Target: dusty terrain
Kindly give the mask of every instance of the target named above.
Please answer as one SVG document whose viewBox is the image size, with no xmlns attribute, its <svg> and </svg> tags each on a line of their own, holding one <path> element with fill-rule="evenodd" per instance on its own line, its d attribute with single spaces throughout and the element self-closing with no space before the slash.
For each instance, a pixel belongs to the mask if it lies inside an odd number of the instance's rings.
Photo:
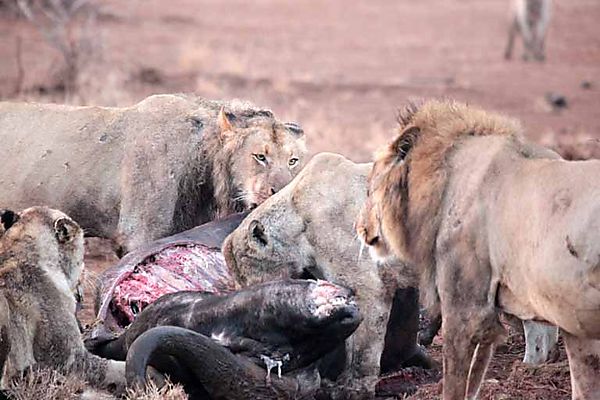
<svg viewBox="0 0 600 400">
<path fill-rule="evenodd" d="M 393 134 L 395 110 L 412 97 L 452 97 L 521 118 L 530 138 L 552 144 L 557 136 L 566 141 L 578 136 L 586 149 L 599 145 L 600 131 L 600 4 L 597 0 L 555 1 L 554 17 L 549 31 L 546 64 L 521 62 L 519 45 L 514 60 L 507 62 L 502 57 L 506 40 L 508 9 L 507 0 L 381 0 L 364 2 L 300 0 L 291 1 L 257 0 L 250 2 L 239 0 L 127 0 L 98 1 L 99 13 L 86 29 L 90 44 L 81 56 L 87 60 L 78 79 L 79 91 L 65 99 L 60 83 L 61 57 L 29 22 L 0 12 L 0 98 L 106 105 L 129 105 L 152 93 L 191 92 L 210 98 L 245 98 L 272 108 L 279 116 L 303 124 L 312 151 L 336 151 L 358 161 L 368 161 L 373 151 Z M 497 354 L 482 393 L 484 399 L 569 399 L 568 370 L 564 362 L 531 369 L 519 365 L 523 344 L 516 338 Z M 104 242 L 94 241 L 86 260 L 92 275 L 116 261 Z M 549 92 L 565 96 L 567 108 L 552 109 L 545 99 Z M 428 385 L 410 399 L 435 399 L 438 384 Z M 439 341 L 433 352 L 439 360 Z M 93 314 L 88 306 L 87 319 Z"/>
<path fill-rule="evenodd" d="M 394 126 L 394 111 L 412 97 L 448 96 L 520 117 L 533 138 L 561 132 L 585 134 L 600 137 L 600 47 L 600 4 L 595 0 L 556 1 L 553 20 L 549 29 L 546 64 L 527 63 L 520 61 L 520 42 L 513 61 L 506 62 L 503 58 L 508 17 L 508 0 L 429 0 L 425 1 L 385 0 L 363 2 L 300 0 L 292 1 L 260 0 L 249 2 L 238 0 L 144 0 L 98 1 L 100 11 L 88 34 L 93 40 L 85 55 L 89 60 L 81 75 L 81 93 L 68 101 L 78 103 L 126 106 L 152 93 L 171 92 L 194 92 L 210 98 L 247 98 L 270 107 L 284 118 L 300 122 L 305 128 L 313 151 L 337 151 L 359 161 L 369 159 L 374 149 L 389 138 Z M 56 84 L 54 77 L 60 69 L 60 57 L 27 22 L 0 17 L 0 98 L 20 98 L 64 102 L 64 95 L 52 91 Z M 568 108 L 552 113 L 543 98 L 549 91 L 566 96 Z M 20 36 L 23 77 L 22 93 L 14 93 L 18 70 L 15 54 Z M 592 85 L 588 90 L 581 87 L 584 80 Z"/>
</svg>

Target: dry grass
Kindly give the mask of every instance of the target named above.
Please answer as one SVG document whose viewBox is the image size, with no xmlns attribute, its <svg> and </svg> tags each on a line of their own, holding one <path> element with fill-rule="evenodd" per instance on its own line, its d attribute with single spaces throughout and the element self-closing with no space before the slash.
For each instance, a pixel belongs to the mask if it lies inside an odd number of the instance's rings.
<svg viewBox="0 0 600 400">
<path fill-rule="evenodd" d="M 46 369 L 39 369 L 37 370 L 32 370 L 18 378 L 15 379 L 10 382 L 6 392 L 11 399 L 18 400 L 27 400 L 36 399 L 41 400 L 60 399 L 62 400 L 79 399 L 86 386 L 84 381 L 74 375 L 66 376 L 54 370 Z"/>
<path fill-rule="evenodd" d="M 128 389 L 125 399 L 128 400 L 187 400 L 188 398 L 182 387 L 182 386 L 167 382 L 163 387 L 159 388 L 153 383 L 151 381 L 143 390 L 137 389 L 139 390 Z"/>
<path fill-rule="evenodd" d="M 113 395 L 89 388 L 85 381 L 75 375 L 65 375 L 51 369 L 34 369 L 10 382 L 5 392 L 11 400 L 86 400 L 106 400 L 117 399 Z M 163 387 L 159 388 L 151 382 L 145 389 L 128 389 L 124 397 L 125 400 L 187 400 L 188 398 L 181 386 L 167 381 Z"/>
</svg>

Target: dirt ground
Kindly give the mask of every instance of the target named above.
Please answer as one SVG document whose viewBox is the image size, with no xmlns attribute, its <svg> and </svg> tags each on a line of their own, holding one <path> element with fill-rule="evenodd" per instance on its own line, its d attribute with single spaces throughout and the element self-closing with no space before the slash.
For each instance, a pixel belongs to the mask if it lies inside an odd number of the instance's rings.
<svg viewBox="0 0 600 400">
<path fill-rule="evenodd" d="M 382 0 L 363 2 L 299 0 L 285 2 L 276 0 L 173 0 L 166 2 L 159 0 L 97 1 L 100 11 L 88 34 L 93 39 L 84 54 L 90 60 L 81 73 L 81 92 L 69 102 L 105 105 L 128 105 L 152 93 L 177 92 L 194 92 L 210 98 L 245 98 L 270 107 L 281 117 L 299 122 L 305 127 L 311 151 L 337 151 L 357 161 L 369 160 L 374 150 L 389 139 L 393 131 L 395 111 L 411 97 L 452 97 L 521 118 L 528 133 L 533 138 L 562 133 L 581 133 L 600 138 L 600 24 L 600 3 L 596 0 L 555 1 L 554 14 L 547 39 L 547 62 L 543 64 L 521 62 L 519 42 L 512 62 L 503 60 L 508 22 L 508 0 Z M 0 17 L 0 99 L 19 98 L 63 102 L 65 96 L 52 90 L 56 85 L 54 77 L 60 69 L 60 57 L 28 22 Z M 549 92 L 565 96 L 568 108 L 553 113 L 544 99 Z M 20 37 L 23 76 L 22 93 L 14 93 L 18 71 L 16 57 Z M 585 81 L 592 86 L 587 90 L 581 86 Z"/>
<path fill-rule="evenodd" d="M 244 98 L 272 108 L 278 116 L 304 125 L 311 152 L 330 151 L 341 153 L 357 161 L 369 161 L 373 151 L 392 137 L 396 109 L 412 98 L 451 97 L 521 118 L 529 137 L 552 144 L 555 137 L 582 138 L 585 147 L 599 146 L 600 132 L 600 4 L 597 0 L 556 1 L 547 43 L 547 61 L 543 64 L 520 61 L 520 42 L 512 62 L 503 60 L 508 22 L 508 0 L 379 0 L 362 2 L 301 0 L 288 1 L 266 0 L 245 1 L 241 0 L 109 0 L 92 2 L 100 7 L 95 19 L 85 26 L 89 44 L 80 56 L 88 62 L 80 67 L 79 92 L 66 98 L 60 86 L 61 57 L 29 22 L 0 11 L 0 100 L 17 99 L 104 105 L 129 105 L 152 93 L 191 92 L 210 98 Z M 496 356 L 481 395 L 483 399 L 569 399 L 568 370 L 564 361 L 539 368 L 525 368 L 517 362 L 522 357 L 522 342 L 514 339 Z M 93 241 L 86 261 L 92 275 L 116 261 L 104 242 Z M 424 386 L 412 399 L 435 399 L 438 384 Z M 556 110 L 545 99 L 550 94 L 565 96 L 567 106 Z M 439 342 L 432 352 L 439 360 Z"/>
</svg>

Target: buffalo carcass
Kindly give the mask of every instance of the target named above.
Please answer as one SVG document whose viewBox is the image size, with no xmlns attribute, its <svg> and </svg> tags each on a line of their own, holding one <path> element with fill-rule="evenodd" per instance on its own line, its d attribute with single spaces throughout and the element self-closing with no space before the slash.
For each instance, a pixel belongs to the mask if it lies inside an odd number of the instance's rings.
<svg viewBox="0 0 600 400">
<path fill-rule="evenodd" d="M 88 334 L 90 340 L 110 337 L 121 333 L 144 308 L 163 295 L 184 290 L 193 290 L 219 294 L 229 293 L 238 288 L 234 277 L 227 267 L 219 248 L 225 237 L 239 225 L 247 213 L 238 213 L 217 221 L 210 222 L 184 232 L 158 240 L 126 255 L 118 264 L 105 271 L 98 280 L 95 303 L 96 321 L 92 331 Z"/>
<path fill-rule="evenodd" d="M 316 363 L 354 332 L 362 320 L 351 290 L 324 281 L 304 280 L 284 280 L 264 283 L 221 296 L 200 292 L 184 291 L 163 296 L 143 311 L 125 332 L 116 339 L 94 344 L 92 351 L 104 357 L 127 361 L 127 379 L 129 384 L 144 384 L 146 380 L 146 367 L 150 365 L 167 374 L 176 382 L 181 382 L 192 399 L 278 399 L 311 398 L 321 384 Z"/>
</svg>

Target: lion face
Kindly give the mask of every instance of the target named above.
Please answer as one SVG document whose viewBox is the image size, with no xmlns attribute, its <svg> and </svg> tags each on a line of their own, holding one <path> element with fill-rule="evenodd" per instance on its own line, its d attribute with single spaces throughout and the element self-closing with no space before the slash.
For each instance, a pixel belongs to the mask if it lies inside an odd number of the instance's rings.
<svg viewBox="0 0 600 400">
<path fill-rule="evenodd" d="M 380 218 L 378 210 L 374 207 L 372 199 L 368 198 L 361 209 L 356 222 L 356 228 L 358 236 L 361 240 L 363 245 L 367 245 L 369 250 L 369 254 L 374 261 L 378 263 L 384 263 L 390 259 L 393 256 L 389 249 L 381 230 Z"/>
<path fill-rule="evenodd" d="M 368 179 L 368 185 L 367 198 L 359 214 L 356 224 L 357 234 L 369 248 L 370 255 L 375 262 L 390 261 L 395 258 L 405 262 L 411 260 L 407 249 L 406 236 L 403 221 L 406 215 L 404 211 L 407 206 L 407 192 L 405 191 L 407 176 L 406 162 L 403 158 L 404 154 L 398 151 L 402 135 L 392 143 L 384 147 L 377 155 Z"/>
<path fill-rule="evenodd" d="M 70 291 L 76 298 L 80 289 L 80 282 L 84 265 L 84 244 L 83 231 L 75 221 L 60 211 L 44 207 L 31 207 L 17 214 L 10 211 L 4 211 L 1 218 L 5 230 L 5 235 L 8 240 L 19 241 L 23 238 L 34 238 L 41 263 L 52 280 L 66 281 Z"/>
<path fill-rule="evenodd" d="M 294 212 L 287 212 L 286 208 L 280 209 L 276 206 L 265 210 L 273 215 L 262 218 L 256 215 L 256 211 L 265 211 L 262 206 L 249 215 L 235 231 L 227 237 L 222 247 L 222 251 L 228 266 L 235 271 L 238 280 L 243 286 L 284 278 L 316 278 L 321 276 L 303 276 L 304 270 L 315 262 L 311 255 L 311 247 L 305 235 L 306 227 L 300 216 Z M 286 220 L 285 224 L 275 223 L 274 220 Z"/>
<path fill-rule="evenodd" d="M 230 160 L 230 170 L 233 189 L 234 201 L 241 204 L 243 210 L 255 207 L 280 190 L 295 177 L 304 165 L 307 152 L 303 132 L 296 124 L 275 122 L 271 119 L 259 120 L 247 127 L 239 128 L 232 125 L 222 109 L 218 118 L 226 151 L 233 155 Z"/>
</svg>

